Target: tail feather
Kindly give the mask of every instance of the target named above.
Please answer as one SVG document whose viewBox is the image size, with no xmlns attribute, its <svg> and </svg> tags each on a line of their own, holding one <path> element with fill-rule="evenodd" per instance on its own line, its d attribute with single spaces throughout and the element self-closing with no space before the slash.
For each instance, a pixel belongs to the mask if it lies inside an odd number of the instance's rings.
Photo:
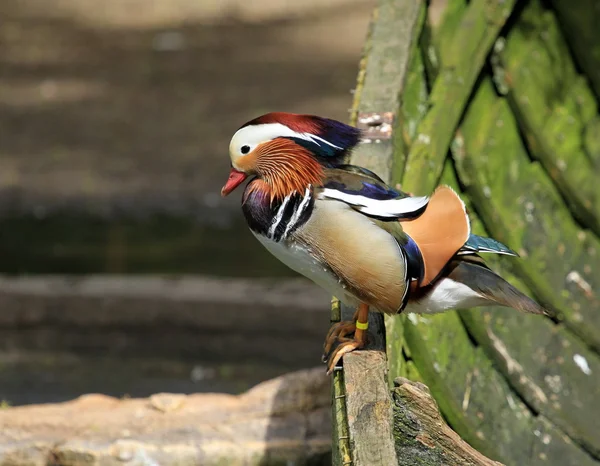
<svg viewBox="0 0 600 466">
<path fill-rule="evenodd" d="M 535 314 L 541 314 L 552 316 L 553 314 L 544 308 L 485 266 L 470 261 L 456 260 L 453 262 L 454 267 L 448 275 L 448 278 L 456 282 L 464 284 L 483 297 L 488 300 L 499 305 L 510 307 L 523 312 Z"/>
</svg>

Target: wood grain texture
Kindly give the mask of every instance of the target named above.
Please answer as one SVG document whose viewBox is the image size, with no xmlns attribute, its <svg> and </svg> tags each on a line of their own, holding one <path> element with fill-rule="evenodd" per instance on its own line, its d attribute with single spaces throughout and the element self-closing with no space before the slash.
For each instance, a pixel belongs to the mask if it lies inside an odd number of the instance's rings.
<svg viewBox="0 0 600 466">
<path fill-rule="evenodd" d="M 446 423 L 442 418 L 437 405 L 426 386 L 418 382 L 412 382 L 403 378 L 397 378 L 394 382 L 396 387 L 393 391 L 394 433 L 399 464 L 406 465 L 418 464 L 428 466 L 440 465 L 467 466 L 502 466 L 501 463 L 491 460 L 480 453 L 463 440 Z"/>
<path fill-rule="evenodd" d="M 360 113 L 371 112 L 381 113 L 390 112 L 395 116 L 392 126 L 396 126 L 396 117 L 407 74 L 411 47 L 418 36 L 423 21 L 419 21 L 424 10 L 424 2 L 417 0 L 380 0 L 374 13 L 370 36 L 366 43 L 351 119 L 355 124 Z M 393 137 L 368 144 L 362 144 L 353 153 L 351 162 L 374 171 L 386 182 L 391 182 L 392 164 L 394 147 L 397 143 L 395 133 L 391 132 Z"/>
<path fill-rule="evenodd" d="M 388 466 L 398 464 L 395 451 L 392 432 L 393 424 L 392 402 L 389 391 L 386 377 L 387 373 L 387 361 L 384 351 L 368 350 L 347 354 L 344 363 L 344 373 L 346 393 L 346 402 L 353 461 L 354 466 Z"/>
</svg>

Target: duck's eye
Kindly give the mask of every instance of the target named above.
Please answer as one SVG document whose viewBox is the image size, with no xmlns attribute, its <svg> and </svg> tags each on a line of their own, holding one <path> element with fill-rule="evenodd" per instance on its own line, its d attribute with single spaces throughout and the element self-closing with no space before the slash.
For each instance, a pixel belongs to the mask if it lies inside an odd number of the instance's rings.
<svg viewBox="0 0 600 466">
<path fill-rule="evenodd" d="M 246 155 L 247 154 L 250 152 L 250 146 L 248 145 L 243 145 L 240 150 L 242 154 Z"/>
</svg>

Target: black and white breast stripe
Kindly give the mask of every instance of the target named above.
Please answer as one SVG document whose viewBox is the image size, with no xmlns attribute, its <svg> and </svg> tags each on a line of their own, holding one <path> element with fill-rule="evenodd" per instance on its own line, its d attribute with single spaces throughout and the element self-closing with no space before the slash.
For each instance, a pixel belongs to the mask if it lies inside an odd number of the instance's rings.
<svg viewBox="0 0 600 466">
<path fill-rule="evenodd" d="M 314 206 L 314 200 L 311 191 L 311 186 L 309 185 L 302 196 L 295 192 L 285 197 L 281 204 L 277 210 L 267 233 L 267 237 L 278 242 L 285 239 L 307 220 Z"/>
<path fill-rule="evenodd" d="M 314 207 L 314 199 L 312 191 L 312 186 L 308 185 L 304 193 L 293 192 L 287 196 L 281 201 L 271 206 L 269 201 L 259 195 L 250 197 L 243 205 L 243 209 L 251 229 L 255 232 L 265 236 L 274 241 L 279 242 L 286 239 L 295 231 L 308 220 Z"/>
</svg>

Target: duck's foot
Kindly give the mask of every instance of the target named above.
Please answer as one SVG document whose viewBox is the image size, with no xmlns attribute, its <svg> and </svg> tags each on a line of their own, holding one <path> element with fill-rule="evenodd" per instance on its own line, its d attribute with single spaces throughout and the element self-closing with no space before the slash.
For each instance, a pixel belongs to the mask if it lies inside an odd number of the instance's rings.
<svg viewBox="0 0 600 466">
<path fill-rule="evenodd" d="M 340 339 L 344 339 L 349 335 L 355 334 L 356 328 L 355 319 L 354 321 L 343 321 L 333 324 L 330 329 L 325 339 L 323 350 L 322 361 L 326 362 L 328 356 L 332 349 L 335 345 L 339 344 Z"/>
<path fill-rule="evenodd" d="M 358 309 L 354 316 L 352 321 L 343 321 L 332 325 L 326 337 L 324 345 L 324 352 L 322 358 L 323 362 L 327 362 L 327 374 L 331 373 L 344 354 L 348 353 L 356 349 L 360 349 L 365 346 L 367 341 L 368 315 L 368 305 L 364 304 L 360 304 Z M 347 337 L 354 334 L 352 339 Z"/>
<path fill-rule="evenodd" d="M 338 337 L 335 343 L 337 344 L 323 357 L 327 364 L 327 373 L 328 375 L 332 373 L 336 365 L 341 359 L 346 354 L 357 349 L 360 349 L 364 347 L 366 343 L 366 338 L 357 339 L 356 336 L 353 338 Z"/>
</svg>

